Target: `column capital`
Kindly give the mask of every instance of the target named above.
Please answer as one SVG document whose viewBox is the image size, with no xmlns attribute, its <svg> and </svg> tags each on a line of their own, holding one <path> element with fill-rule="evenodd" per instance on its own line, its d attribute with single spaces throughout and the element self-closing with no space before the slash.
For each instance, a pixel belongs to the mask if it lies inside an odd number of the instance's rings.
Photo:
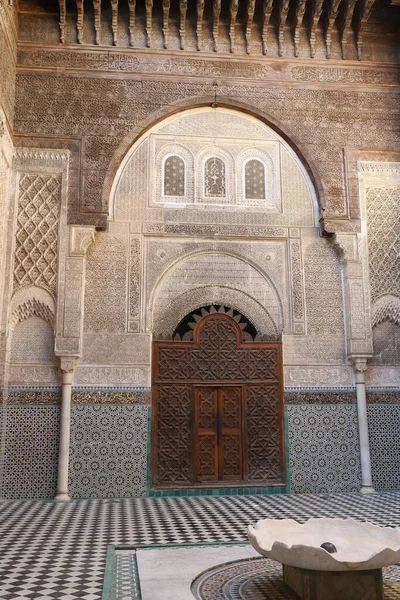
<svg viewBox="0 0 400 600">
<path fill-rule="evenodd" d="M 352 365 L 354 370 L 356 374 L 365 374 L 365 373 L 367 369 L 367 357 L 351 357 Z"/>
<path fill-rule="evenodd" d="M 73 373 L 75 369 L 79 357 L 75 356 L 60 356 L 60 368 L 63 373 Z"/>
</svg>

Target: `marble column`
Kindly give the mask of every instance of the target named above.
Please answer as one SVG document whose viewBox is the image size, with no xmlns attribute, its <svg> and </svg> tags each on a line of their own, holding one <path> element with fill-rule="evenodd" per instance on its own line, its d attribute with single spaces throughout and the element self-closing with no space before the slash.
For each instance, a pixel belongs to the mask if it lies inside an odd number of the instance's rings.
<svg viewBox="0 0 400 600">
<path fill-rule="evenodd" d="M 62 378 L 62 387 L 61 410 L 59 446 L 58 471 L 57 490 L 55 501 L 69 501 L 70 497 L 68 493 L 68 475 L 69 459 L 70 437 L 71 403 L 73 376 L 76 360 L 74 357 L 61 357 L 60 362 Z"/>
<path fill-rule="evenodd" d="M 368 428 L 366 396 L 365 374 L 367 367 L 367 358 L 353 359 L 353 367 L 355 372 L 357 401 L 358 419 L 360 447 L 361 468 L 362 476 L 362 486 L 360 491 L 363 493 L 371 493 L 375 492 L 372 482 L 370 452 Z"/>
</svg>

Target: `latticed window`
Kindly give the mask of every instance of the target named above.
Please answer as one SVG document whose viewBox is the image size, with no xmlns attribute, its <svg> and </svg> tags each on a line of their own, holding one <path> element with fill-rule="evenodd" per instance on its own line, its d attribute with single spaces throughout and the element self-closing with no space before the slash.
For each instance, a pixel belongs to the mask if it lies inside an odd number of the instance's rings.
<svg viewBox="0 0 400 600">
<path fill-rule="evenodd" d="M 179 156 L 174 155 L 169 157 L 165 160 L 164 167 L 163 194 L 164 196 L 185 197 L 185 161 Z"/>
<path fill-rule="evenodd" d="M 265 173 L 265 166 L 260 160 L 252 159 L 245 164 L 245 199 L 266 199 Z"/>
<path fill-rule="evenodd" d="M 226 171 L 224 162 L 220 158 L 212 157 L 205 162 L 204 171 L 204 193 L 206 197 L 226 197 Z"/>
</svg>

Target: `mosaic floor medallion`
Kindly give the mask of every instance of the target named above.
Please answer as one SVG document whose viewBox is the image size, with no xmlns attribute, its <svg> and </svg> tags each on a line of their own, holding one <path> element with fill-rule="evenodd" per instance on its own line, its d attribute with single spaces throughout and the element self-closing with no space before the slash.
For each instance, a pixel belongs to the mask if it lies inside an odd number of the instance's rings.
<svg viewBox="0 0 400 600">
<path fill-rule="evenodd" d="M 191 590 L 196 600 L 298 600 L 298 596 L 285 585 L 282 578 L 282 567 L 274 561 L 261 558 L 256 560 L 250 559 L 218 566 L 207 571 L 194 580 Z M 400 565 L 384 568 L 384 600 L 400 600 Z"/>
</svg>

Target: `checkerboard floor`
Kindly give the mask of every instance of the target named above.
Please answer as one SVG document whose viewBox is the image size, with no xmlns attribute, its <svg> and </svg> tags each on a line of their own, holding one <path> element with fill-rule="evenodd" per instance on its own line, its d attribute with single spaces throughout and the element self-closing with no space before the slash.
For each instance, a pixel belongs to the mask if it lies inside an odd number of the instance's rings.
<svg viewBox="0 0 400 600">
<path fill-rule="evenodd" d="M 332 495 L 240 496 L 103 500 L 79 500 L 64 504 L 58 504 L 41 501 L 0 501 L 0 600 L 36 599 L 41 600 L 101 600 L 107 544 L 112 543 L 137 544 L 159 544 L 195 542 L 245 541 L 248 524 L 265 517 L 280 518 L 293 518 L 301 522 L 311 517 L 350 517 L 386 526 L 400 526 L 400 492 L 389 492 L 368 496 L 356 494 Z"/>
</svg>

